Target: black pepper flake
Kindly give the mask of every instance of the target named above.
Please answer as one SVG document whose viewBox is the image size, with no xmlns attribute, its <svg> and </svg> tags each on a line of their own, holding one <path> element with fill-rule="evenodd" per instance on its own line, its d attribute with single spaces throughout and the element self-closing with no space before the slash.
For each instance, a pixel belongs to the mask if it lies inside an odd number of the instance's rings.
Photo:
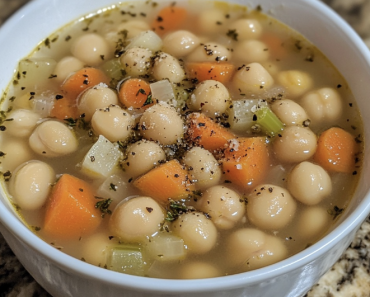
<svg viewBox="0 0 370 297">
<path fill-rule="evenodd" d="M 150 214 L 153 210 L 154 209 L 150 207 L 146 207 L 146 209 Z"/>
<path fill-rule="evenodd" d="M 162 22 L 163 20 L 164 19 L 160 16 L 158 16 L 156 20 L 158 22 Z"/>
<path fill-rule="evenodd" d="M 2 157 L 6 155 L 7 154 L 1 151 L 0 152 L 0 157 Z"/>
<path fill-rule="evenodd" d="M 57 94 L 55 98 L 57 100 L 59 100 L 65 97 L 61 96 L 63 95 Z"/>
<path fill-rule="evenodd" d="M 69 35 L 65 37 L 65 41 L 69 41 L 72 37 Z"/>
<path fill-rule="evenodd" d="M 95 157 L 94 156 L 90 156 L 91 163 L 92 162 L 96 161 L 95 160 Z"/>
<path fill-rule="evenodd" d="M 0 131 L 5 131 L 6 129 L 6 127 L 2 125 L 0 127 Z"/>
<path fill-rule="evenodd" d="M 354 105 L 351 103 L 349 103 L 349 106 L 352 107 Z"/>
<path fill-rule="evenodd" d="M 128 181 L 128 183 L 131 183 L 133 179 L 134 178 L 130 178 Z"/>
<path fill-rule="evenodd" d="M 180 177 L 179 174 L 175 174 L 174 176 L 175 178 L 179 178 Z"/>
<path fill-rule="evenodd" d="M 82 192 L 84 191 L 83 188 L 79 188 L 79 191 Z"/>
<path fill-rule="evenodd" d="M 342 87 L 341 83 L 340 85 L 339 83 L 337 86 L 338 89 Z"/>
<path fill-rule="evenodd" d="M 3 174 L 4 179 L 5 181 L 9 181 L 12 175 L 10 171 L 9 170 L 4 173 Z"/>
<path fill-rule="evenodd" d="M 104 55 L 100 55 L 101 60 L 103 60 L 104 62 L 105 56 Z"/>
<path fill-rule="evenodd" d="M 89 84 L 89 80 L 87 79 L 86 78 L 83 82 L 83 84 L 88 85 Z"/>
<path fill-rule="evenodd" d="M 353 175 L 357 175 L 357 171 L 353 171 L 352 174 Z"/>
<path fill-rule="evenodd" d="M 55 74 L 51 74 L 48 78 L 50 79 L 55 78 L 58 76 Z"/>
</svg>

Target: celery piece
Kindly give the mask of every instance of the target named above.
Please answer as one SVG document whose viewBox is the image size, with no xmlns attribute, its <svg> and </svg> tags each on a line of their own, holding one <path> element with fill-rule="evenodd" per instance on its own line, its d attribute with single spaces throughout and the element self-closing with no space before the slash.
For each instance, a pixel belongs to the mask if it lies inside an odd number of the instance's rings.
<svg viewBox="0 0 370 297">
<path fill-rule="evenodd" d="M 256 124 L 258 124 L 267 135 L 272 137 L 276 135 L 281 132 L 284 128 L 284 125 L 279 119 L 271 110 L 269 107 L 265 106 L 259 108 L 254 111 L 254 113 L 256 116 Z"/>
<path fill-rule="evenodd" d="M 111 78 L 118 80 L 122 79 L 124 77 L 124 73 L 122 70 L 122 68 L 119 59 L 111 59 L 104 63 L 102 67 L 103 71 Z"/>
<path fill-rule="evenodd" d="M 171 105 L 174 105 L 175 101 L 175 97 L 172 85 L 167 79 L 164 79 L 150 84 L 151 94 L 152 94 L 152 98 L 157 100 L 161 102 L 165 102 Z"/>
<path fill-rule="evenodd" d="M 111 270 L 132 275 L 144 276 L 145 272 L 145 262 L 141 250 L 138 246 L 130 245 L 124 245 L 120 246 L 114 247 L 110 249 L 108 258 L 107 263 L 107 268 Z"/>
<path fill-rule="evenodd" d="M 147 254 L 151 256 L 154 260 L 166 262 L 166 261 L 183 260 L 186 256 L 186 251 L 183 239 L 174 235 L 166 233 L 160 233 L 157 235 L 150 239 L 152 240 L 147 244 L 146 251 L 147 249 Z"/>
<path fill-rule="evenodd" d="M 19 61 L 19 69 L 20 85 L 25 88 L 30 89 L 36 89 L 46 84 L 50 83 L 50 78 L 51 78 L 56 65 L 56 60 L 49 58 L 29 58 Z"/>
</svg>

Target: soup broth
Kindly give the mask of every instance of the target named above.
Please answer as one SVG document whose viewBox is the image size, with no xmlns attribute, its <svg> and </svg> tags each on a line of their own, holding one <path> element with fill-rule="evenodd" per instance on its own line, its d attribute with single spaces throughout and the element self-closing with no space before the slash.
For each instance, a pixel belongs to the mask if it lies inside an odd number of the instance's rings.
<svg viewBox="0 0 370 297">
<path fill-rule="evenodd" d="M 219 2 L 197 1 L 186 2 L 136 1 L 105 8 L 75 21 L 43 40 L 31 54 L 20 62 L 14 78 L 2 100 L 0 147 L 3 184 L 9 194 L 9 200 L 27 225 L 44 240 L 67 254 L 92 264 L 124 273 L 160 278 L 204 278 L 234 274 L 259 268 L 275 263 L 301 251 L 324 236 L 346 208 L 355 189 L 361 169 L 362 135 L 361 117 L 352 93 L 344 79 L 318 49 L 294 31 L 263 13 L 263 7 L 249 8 Z"/>
</svg>

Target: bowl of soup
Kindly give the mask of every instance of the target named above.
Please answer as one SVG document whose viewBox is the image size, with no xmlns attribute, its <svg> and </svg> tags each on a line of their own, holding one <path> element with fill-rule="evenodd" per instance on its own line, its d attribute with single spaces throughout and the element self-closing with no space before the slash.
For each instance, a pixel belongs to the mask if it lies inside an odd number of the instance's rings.
<svg viewBox="0 0 370 297">
<path fill-rule="evenodd" d="M 285 0 L 278 3 L 264 0 L 238 1 L 80 1 L 77 8 L 72 0 L 59 3 L 40 0 L 29 3 L 10 19 L 0 30 L 2 72 L 0 76 L 2 94 L 0 135 L 1 187 L 0 211 L 1 231 L 14 252 L 33 277 L 53 296 L 101 295 L 116 296 L 303 296 L 335 262 L 351 242 L 356 231 L 370 212 L 368 144 L 370 110 L 368 102 L 370 69 L 368 49 L 348 25 L 321 2 L 300 0 Z"/>
</svg>

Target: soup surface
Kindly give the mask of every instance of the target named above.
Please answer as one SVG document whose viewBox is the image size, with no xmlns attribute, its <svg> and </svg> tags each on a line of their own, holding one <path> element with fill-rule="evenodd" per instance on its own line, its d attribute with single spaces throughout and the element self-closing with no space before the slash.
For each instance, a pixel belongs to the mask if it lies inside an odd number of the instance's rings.
<svg viewBox="0 0 370 297">
<path fill-rule="evenodd" d="M 352 94 L 343 78 L 318 50 L 300 35 L 263 13 L 263 7 L 249 9 L 220 2 L 170 2 L 136 1 L 106 8 L 80 19 L 48 37 L 26 58 L 20 62 L 15 76 L 2 100 L 0 154 L 3 183 L 16 210 L 30 228 L 44 240 L 67 254 L 97 266 L 130 274 L 160 278 L 205 278 L 239 273 L 270 265 L 301 251 L 324 236 L 347 206 L 356 186 L 361 167 L 362 139 L 361 118 Z"/>
</svg>

